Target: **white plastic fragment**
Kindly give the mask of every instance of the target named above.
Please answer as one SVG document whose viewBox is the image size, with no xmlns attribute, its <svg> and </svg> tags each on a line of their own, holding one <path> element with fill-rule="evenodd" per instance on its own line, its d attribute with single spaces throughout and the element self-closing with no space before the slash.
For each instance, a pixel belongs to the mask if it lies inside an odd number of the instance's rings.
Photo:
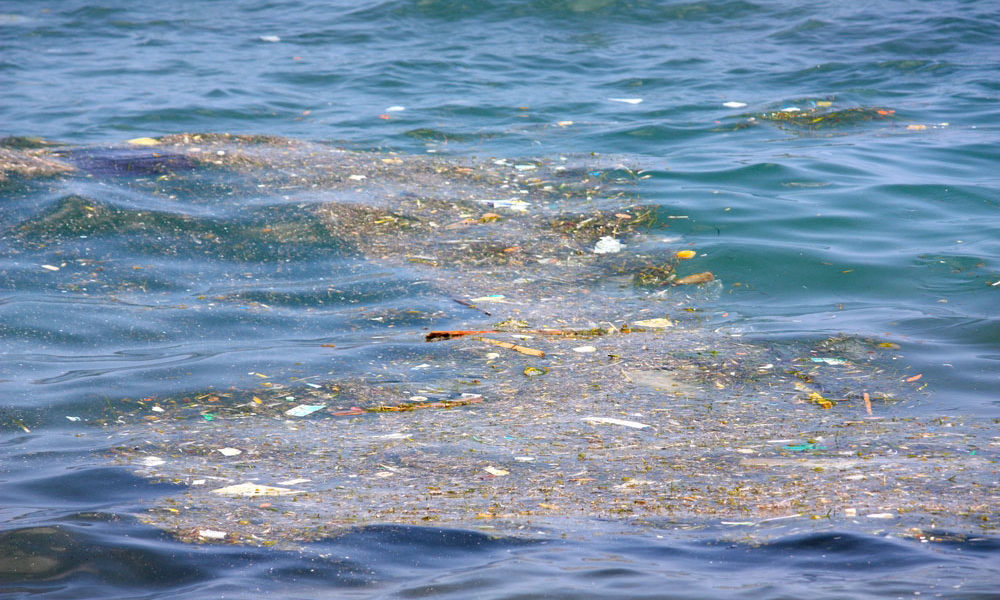
<svg viewBox="0 0 1000 600">
<path fill-rule="evenodd" d="M 259 39 L 264 42 L 272 43 L 276 43 L 281 41 L 281 37 L 274 35 L 264 35 L 259 37 Z"/>
<path fill-rule="evenodd" d="M 509 473 L 508 471 L 490 466 L 486 466 L 484 470 L 488 473 L 496 477 L 508 475 Z"/>
<path fill-rule="evenodd" d="M 868 518 L 877 519 L 892 519 L 896 517 L 896 515 L 892 513 L 874 513 L 866 515 Z"/>
<path fill-rule="evenodd" d="M 279 485 L 296 485 L 312 481 L 311 479 L 307 478 L 294 478 L 296 479 L 291 479 L 283 481 L 278 482 Z"/>
<path fill-rule="evenodd" d="M 506 208 L 516 212 L 526 212 L 531 203 L 517 199 L 511 199 L 509 200 L 487 200 L 482 202 L 495 208 Z"/>
<path fill-rule="evenodd" d="M 723 106 L 729 108 L 742 108 L 747 106 L 747 103 L 743 102 L 735 101 L 728 101 L 723 103 Z"/>
<path fill-rule="evenodd" d="M 640 429 L 651 427 L 648 425 L 643 423 L 613 418 L 592 416 L 582 418 L 583 421 L 595 424 L 603 424 L 618 425 L 631 428 Z"/>
<path fill-rule="evenodd" d="M 298 490 L 281 487 L 274 487 L 246 482 L 212 490 L 213 493 L 226 496 L 237 497 L 280 496 L 294 495 L 307 493 L 305 490 Z"/>
<path fill-rule="evenodd" d="M 650 319 L 633 322 L 633 325 L 641 327 L 658 328 L 674 327 L 674 323 L 668 318 L 653 318 L 655 319 Z"/>
<path fill-rule="evenodd" d="M 619 252 L 626 246 L 612 236 L 602 236 L 595 245 L 593 252 L 596 254 L 610 254 Z"/>
<path fill-rule="evenodd" d="M 81 418 L 76 416 L 68 416 L 67 414 L 66 419 L 72 422 L 77 422 L 81 421 Z"/>
<path fill-rule="evenodd" d="M 405 107 L 397 105 L 386 107 L 385 112 L 397 112 L 404 111 Z"/>
<path fill-rule="evenodd" d="M 581 346 L 571 349 L 575 352 L 580 353 L 591 353 L 596 352 L 596 347 L 589 345 L 585 346 Z"/>
<path fill-rule="evenodd" d="M 490 302 L 503 303 L 505 299 L 505 296 L 501 294 L 491 294 L 493 295 L 484 296 L 471 299 L 470 302 L 475 303 L 485 303 Z"/>
<path fill-rule="evenodd" d="M 299 405 L 285 411 L 285 415 L 296 417 L 303 417 L 325 408 L 326 404 L 316 405 Z"/>
<path fill-rule="evenodd" d="M 358 174 L 353 174 L 348 177 L 351 180 L 358 181 L 362 181 L 368 178 L 364 175 Z"/>
<path fill-rule="evenodd" d="M 159 457 L 152 456 L 148 456 L 143 458 L 141 462 L 144 466 L 151 467 L 159 466 L 165 464 L 165 460 Z"/>
<path fill-rule="evenodd" d="M 59 267 L 52 265 L 45 264 L 41 265 L 42 268 L 51 271 L 59 271 L 60 269 Z"/>
<path fill-rule="evenodd" d="M 845 508 L 844 511 L 844 516 L 850 518 L 852 518 L 857 516 L 857 510 L 854 508 Z"/>
<path fill-rule="evenodd" d="M 151 409 L 151 411 L 159 413 L 166 412 L 164 411 L 166 410 L 159 406 L 153 406 Z"/>
<path fill-rule="evenodd" d="M 525 456 L 516 456 L 515 455 L 514 460 L 518 462 L 533 462 L 535 459 L 535 457 Z"/>
<path fill-rule="evenodd" d="M 242 453 L 242 451 L 238 449 L 230 447 L 221 448 L 216 450 L 225 456 L 229 457 L 230 456 L 234 456 L 238 455 Z"/>
<path fill-rule="evenodd" d="M 208 529 L 199 530 L 199 536 L 206 539 L 225 539 L 226 535 L 226 532 Z"/>
<path fill-rule="evenodd" d="M 640 98 L 608 98 L 609 101 L 616 102 L 631 104 L 635 105 L 640 103 L 644 100 Z"/>
</svg>

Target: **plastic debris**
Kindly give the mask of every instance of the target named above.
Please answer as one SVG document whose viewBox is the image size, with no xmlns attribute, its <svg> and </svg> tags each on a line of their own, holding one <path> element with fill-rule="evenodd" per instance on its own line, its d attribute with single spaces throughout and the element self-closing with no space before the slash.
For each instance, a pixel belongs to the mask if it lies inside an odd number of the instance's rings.
<svg viewBox="0 0 1000 600">
<path fill-rule="evenodd" d="M 617 425 L 631 428 L 640 429 L 649 428 L 650 425 L 639 422 L 607 417 L 600 417 L 592 416 L 590 417 L 584 417 L 580 420 L 594 424 L 602 424 Z"/>
<path fill-rule="evenodd" d="M 867 518 L 878 519 L 891 519 L 896 518 L 897 515 L 890 513 L 875 513 L 871 514 L 867 514 Z"/>
<path fill-rule="evenodd" d="M 227 447 L 216 450 L 225 456 L 229 457 L 238 455 L 242 453 L 242 451 L 235 448 Z"/>
<path fill-rule="evenodd" d="M 81 421 L 81 418 L 76 416 L 66 416 L 66 419 L 72 422 L 77 422 Z"/>
<path fill-rule="evenodd" d="M 397 105 L 386 107 L 385 112 L 400 112 L 405 110 L 405 107 Z"/>
<path fill-rule="evenodd" d="M 159 457 L 152 456 L 148 456 L 143 458 L 140 462 L 145 466 L 150 467 L 154 467 L 159 466 L 165 464 L 165 460 Z"/>
<path fill-rule="evenodd" d="M 612 236 L 603 236 L 597 241 L 593 250 L 594 254 L 609 254 L 621 252 L 626 246 Z"/>
<path fill-rule="evenodd" d="M 696 252 L 692 250 L 682 250 L 677 252 L 676 252 L 675 256 L 681 260 L 685 260 L 693 258 L 696 256 Z"/>
<path fill-rule="evenodd" d="M 277 43 L 281 41 L 281 37 L 274 35 L 262 35 L 264 36 L 259 36 L 259 40 L 264 42 L 273 43 Z"/>
<path fill-rule="evenodd" d="M 498 477 L 508 475 L 509 471 L 502 469 L 496 468 L 491 466 L 487 466 L 484 470 L 491 475 Z"/>
<path fill-rule="evenodd" d="M 511 199 L 509 200 L 487 200 L 482 202 L 494 208 L 506 208 L 516 212 L 526 212 L 531 203 L 517 199 Z"/>
<path fill-rule="evenodd" d="M 501 303 L 505 301 L 506 297 L 501 294 L 490 294 L 492 295 L 484 296 L 480 297 L 471 299 L 471 302 L 476 303 L 482 303 L 497 302 Z"/>
<path fill-rule="evenodd" d="M 675 285 L 694 285 L 711 282 L 715 279 L 714 275 L 710 272 L 705 272 L 697 273 L 676 279 L 673 283 Z"/>
<path fill-rule="evenodd" d="M 535 377 L 544 375 L 548 372 L 548 368 L 541 368 L 532 366 L 528 366 L 523 369 L 523 374 L 528 377 Z"/>
<path fill-rule="evenodd" d="M 43 267 L 41 268 L 51 271 L 59 271 L 60 269 L 59 267 L 51 265 L 45 264 L 44 264 L 40 266 Z"/>
<path fill-rule="evenodd" d="M 811 361 L 815 363 L 822 363 L 830 365 L 847 365 L 851 364 L 847 360 L 838 358 L 816 357 L 811 357 Z"/>
<path fill-rule="evenodd" d="M 788 445 L 783 447 L 785 450 L 794 451 L 820 450 L 824 450 L 827 448 L 822 445 L 818 445 L 814 443 L 801 443 L 803 444 Z"/>
<path fill-rule="evenodd" d="M 922 378 L 922 374 L 917 374 L 912 376 L 905 379 L 906 383 L 914 382 Z"/>
<path fill-rule="evenodd" d="M 735 101 L 728 101 L 723 103 L 723 106 L 729 108 L 742 108 L 747 106 L 747 103 L 743 102 Z"/>
<path fill-rule="evenodd" d="M 148 137 L 139 137 L 127 141 L 128 144 L 139 146 L 152 146 L 159 145 L 160 141 L 154 138 Z"/>
<path fill-rule="evenodd" d="M 640 98 L 608 98 L 609 101 L 616 102 L 631 104 L 636 105 L 644 101 Z"/>
<path fill-rule="evenodd" d="M 281 496 L 304 494 L 306 490 L 298 490 L 281 487 L 274 487 L 246 482 L 212 490 L 212 492 L 219 495 L 235 497 Z"/>
<path fill-rule="evenodd" d="M 571 350 L 578 353 L 591 353 L 596 352 L 596 347 L 589 345 L 575 347 Z"/>
<path fill-rule="evenodd" d="M 296 417 L 303 417 L 325 408 L 326 404 L 314 405 L 310 405 L 302 404 L 285 411 L 285 415 Z"/>
<path fill-rule="evenodd" d="M 215 530 L 208 529 L 198 530 L 198 534 L 201 538 L 210 539 L 225 539 L 226 535 L 226 532 Z"/>
<path fill-rule="evenodd" d="M 674 323 L 668 318 L 656 318 L 652 319 L 642 320 L 633 322 L 633 325 L 640 327 L 655 328 L 664 328 L 673 327 Z"/>
</svg>

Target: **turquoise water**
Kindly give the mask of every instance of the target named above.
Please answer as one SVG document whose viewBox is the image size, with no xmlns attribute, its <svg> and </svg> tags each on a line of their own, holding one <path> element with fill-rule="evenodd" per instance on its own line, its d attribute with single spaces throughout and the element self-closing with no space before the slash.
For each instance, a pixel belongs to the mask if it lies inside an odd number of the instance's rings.
<svg viewBox="0 0 1000 600">
<path fill-rule="evenodd" d="M 782 349 L 843 335 L 899 344 L 892 377 L 913 378 L 898 414 L 997 417 L 1000 374 L 1000 10 L 990 1 L 848 3 L 768 2 L 631 2 L 610 0 L 303 2 L 181 2 L 155 7 L 122 2 L 0 3 L 0 136 L 36 136 L 90 150 L 134 138 L 196 131 L 275 135 L 351 148 L 455 158 L 585 159 L 637 173 L 629 189 L 663 216 L 649 235 L 698 250 L 693 269 L 712 271 L 722 281 L 721 294 L 697 300 L 707 325 Z M 379 352 L 365 344 L 376 325 L 357 325 L 347 304 L 382 308 L 412 305 L 408 274 L 366 271 L 332 242 L 237 248 L 229 229 L 297 217 L 273 197 L 146 193 L 144 186 L 99 173 L 94 176 L 0 186 L 0 393 L 0 442 L 6 454 L 0 505 L 6 547 L 78 547 L 73 560 L 36 578 L 5 570 L 0 589 L 14 597 L 158 597 L 247 596 L 246 580 L 282 598 L 314 595 L 482 597 L 662 597 L 665 580 L 677 584 L 676 597 L 897 597 L 923 590 L 985 598 L 999 585 L 995 541 L 928 549 L 876 537 L 788 537 L 762 549 L 716 545 L 710 535 L 695 542 L 648 539 L 645 551 L 606 537 L 549 551 L 536 543 L 479 539 L 474 533 L 379 529 L 296 556 L 253 550 L 190 549 L 135 525 L 118 525 L 106 515 L 158 492 L 93 465 L 99 442 L 74 439 L 64 415 L 86 414 L 106 397 L 135 397 L 248 384 L 248 371 L 328 370 L 317 344 L 351 347 L 340 358 L 346 371 L 359 370 Z M 50 231 L 30 244 L 15 235 L 76 196 L 119 209 L 160 213 L 169 239 L 80 230 Z M 264 313 L 241 307 L 170 310 L 206 294 L 286 294 L 280 310 Z M 790 116 L 862 107 L 867 117 L 814 124 L 764 118 L 778 110 Z M 844 559 L 820 568 L 793 561 L 765 568 L 755 563 L 795 555 L 818 557 L 831 549 Z M 317 310 L 339 300 L 315 290 L 316 281 L 347 281 L 350 291 L 343 307 Z M 850 558 L 859 552 L 886 557 L 857 578 Z M 88 256 L 103 262 L 102 283 L 81 286 Z M 89 492 L 71 474 L 110 478 L 109 491 Z M 741 573 L 732 587 L 703 583 L 722 568 Z M 208 249 L 182 241 L 193 235 L 216 234 L 222 241 Z M 443 565 L 433 568 L 406 557 L 437 552 Z M 356 562 L 328 562 L 329 554 L 354 555 Z M 222 283 L 245 271 L 245 286 Z M 38 268 L 70 262 L 56 274 Z"/>
</svg>

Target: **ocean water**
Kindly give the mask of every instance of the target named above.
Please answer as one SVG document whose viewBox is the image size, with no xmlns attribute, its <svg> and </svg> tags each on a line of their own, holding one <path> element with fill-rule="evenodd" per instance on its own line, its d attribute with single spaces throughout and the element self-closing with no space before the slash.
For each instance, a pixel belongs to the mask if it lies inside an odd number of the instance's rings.
<svg viewBox="0 0 1000 600">
<path fill-rule="evenodd" d="M 0 2 L 0 135 L 50 140 L 77 170 L 68 175 L 0 180 L 0 595 L 38 598 L 370 597 L 597 598 L 808 598 L 998 597 L 997 466 L 1000 367 L 1000 10 L 989 0 L 822 3 L 784 1 L 646 2 L 621 0 L 301 2 Z M 685 300 L 703 328 L 791 357 L 835 337 L 833 348 L 886 346 L 875 362 L 897 391 L 897 402 L 876 408 L 884 418 L 974 421 L 987 429 L 981 445 L 961 450 L 977 458 L 983 518 L 952 530 L 908 535 L 879 519 L 816 529 L 806 517 L 760 538 L 716 521 L 655 523 L 593 519 L 496 536 L 476 523 L 417 526 L 385 518 L 295 548 L 187 542 L 136 517 L 186 484 L 146 478 L 107 458 L 120 432 L 103 418 L 112 402 L 258 386 L 260 377 L 366 376 L 375 364 L 419 355 L 425 329 L 460 329 L 454 303 L 425 294 L 420 273 L 359 258 L 345 240 L 316 229 L 311 209 L 324 201 L 323 190 L 254 188 L 287 164 L 253 164 L 247 182 L 126 141 L 188 132 L 266 135 L 383 156 L 426 157 L 446 163 L 581 165 L 589 179 L 657 210 L 643 243 L 696 250 L 689 271 L 712 271 L 718 284 Z M 278 222 L 301 234 L 293 240 L 251 236 Z M 170 184 L 173 172 L 197 172 L 198 185 Z M 410 308 L 439 318 L 406 317 Z M 360 319 L 359 307 L 384 317 Z"/>
</svg>

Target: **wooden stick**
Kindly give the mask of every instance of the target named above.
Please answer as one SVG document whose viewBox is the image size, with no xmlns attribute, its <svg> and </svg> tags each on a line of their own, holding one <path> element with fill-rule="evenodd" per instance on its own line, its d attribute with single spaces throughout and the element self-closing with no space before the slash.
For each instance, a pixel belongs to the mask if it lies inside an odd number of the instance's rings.
<svg viewBox="0 0 1000 600">
<path fill-rule="evenodd" d="M 477 339 L 486 343 L 512 350 L 528 355 L 539 357 L 544 357 L 545 355 L 544 351 L 538 350 L 499 340 L 482 337 L 478 337 Z"/>
<path fill-rule="evenodd" d="M 871 403 L 869 394 L 867 392 L 863 392 L 863 397 L 867 414 L 871 417 L 873 415 Z"/>
</svg>

